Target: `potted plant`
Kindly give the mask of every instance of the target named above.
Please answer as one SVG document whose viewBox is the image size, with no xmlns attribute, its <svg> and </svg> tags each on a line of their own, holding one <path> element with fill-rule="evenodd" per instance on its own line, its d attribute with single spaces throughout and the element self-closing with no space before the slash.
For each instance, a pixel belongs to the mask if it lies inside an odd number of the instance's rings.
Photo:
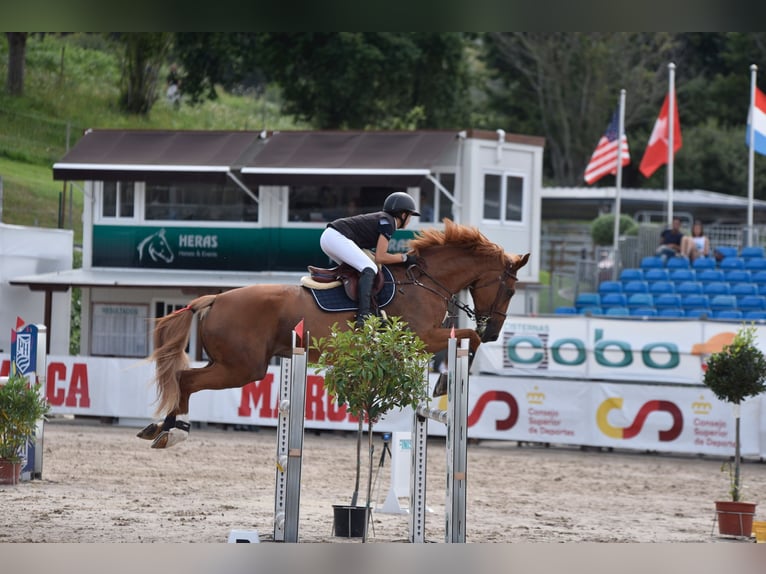
<svg viewBox="0 0 766 574">
<path fill-rule="evenodd" d="M 346 404 L 347 411 L 359 419 L 356 455 L 356 483 L 350 506 L 335 506 L 336 522 L 346 520 L 353 521 L 348 515 L 356 509 L 363 522 L 361 535 L 364 543 L 369 520 L 373 465 L 373 426 L 380 416 L 394 408 L 413 407 L 428 398 L 426 369 L 431 356 L 425 349 L 425 344 L 399 317 L 390 317 L 384 324 L 379 317 L 372 315 L 366 319 L 362 328 L 356 330 L 350 321 L 347 329 L 340 329 L 337 323 L 333 324 L 327 337 L 312 340 L 312 347 L 320 352 L 316 365 L 324 370 L 324 387 L 339 404 Z M 368 446 L 368 469 L 365 507 L 357 507 L 357 500 L 362 459 L 361 444 L 364 420 L 367 422 Z"/>
<path fill-rule="evenodd" d="M 39 388 L 40 384 L 30 384 L 26 378 L 17 372 L 13 372 L 5 383 L 0 385 L 0 484 L 17 484 L 19 479 L 21 467 L 23 462 L 22 451 L 28 441 L 34 441 L 38 421 L 46 415 L 49 409 L 49 404 Z"/>
<path fill-rule="evenodd" d="M 721 467 L 725 471 L 728 465 L 730 484 L 729 493 L 731 501 L 715 501 L 720 534 L 739 536 L 750 536 L 756 504 L 742 501 L 742 490 L 740 466 L 740 404 L 746 398 L 758 395 L 766 390 L 766 358 L 755 345 L 756 330 L 754 326 L 743 325 L 738 331 L 733 341 L 719 352 L 713 354 L 708 358 L 703 381 L 719 399 L 732 404 L 735 421 L 735 451 L 733 469 L 730 461 Z"/>
</svg>

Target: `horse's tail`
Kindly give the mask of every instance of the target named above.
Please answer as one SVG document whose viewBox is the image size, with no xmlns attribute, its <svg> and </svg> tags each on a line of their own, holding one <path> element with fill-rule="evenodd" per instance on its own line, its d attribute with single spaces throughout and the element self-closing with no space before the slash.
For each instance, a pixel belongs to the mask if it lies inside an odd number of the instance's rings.
<svg viewBox="0 0 766 574">
<path fill-rule="evenodd" d="M 189 341 L 192 322 L 195 313 L 202 311 L 201 318 L 214 302 L 216 295 L 205 295 L 191 301 L 186 307 L 177 310 L 157 320 L 153 334 L 154 350 L 150 358 L 156 365 L 157 405 L 156 414 L 165 415 L 178 408 L 180 396 L 178 377 L 179 372 L 189 367 L 189 358 L 185 351 Z"/>
</svg>

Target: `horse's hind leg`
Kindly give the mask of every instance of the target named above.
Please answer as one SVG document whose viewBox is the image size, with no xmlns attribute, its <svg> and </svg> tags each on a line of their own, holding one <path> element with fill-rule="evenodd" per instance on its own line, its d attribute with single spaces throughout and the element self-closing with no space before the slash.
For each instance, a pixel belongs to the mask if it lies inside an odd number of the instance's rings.
<svg viewBox="0 0 766 574">
<path fill-rule="evenodd" d="M 182 371 L 179 376 L 180 397 L 178 408 L 167 415 L 153 440 L 152 448 L 168 448 L 187 439 L 190 430 L 189 411 L 189 399 L 191 394 L 200 390 L 214 390 L 241 387 L 251 381 L 263 377 L 248 377 L 247 372 L 243 369 L 234 370 L 218 363 L 212 363 L 203 368 Z"/>
</svg>

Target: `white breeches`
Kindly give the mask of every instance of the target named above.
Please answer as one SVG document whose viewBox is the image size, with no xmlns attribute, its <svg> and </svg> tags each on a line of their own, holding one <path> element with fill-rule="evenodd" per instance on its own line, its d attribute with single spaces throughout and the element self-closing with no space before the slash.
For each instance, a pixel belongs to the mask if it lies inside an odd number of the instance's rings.
<svg viewBox="0 0 766 574">
<path fill-rule="evenodd" d="M 357 271 L 361 272 L 365 269 L 370 269 L 377 273 L 377 266 L 363 250 L 351 240 L 336 230 L 328 227 L 323 232 L 320 238 L 320 247 L 331 259 L 338 263 L 345 263 L 354 267 Z"/>
</svg>

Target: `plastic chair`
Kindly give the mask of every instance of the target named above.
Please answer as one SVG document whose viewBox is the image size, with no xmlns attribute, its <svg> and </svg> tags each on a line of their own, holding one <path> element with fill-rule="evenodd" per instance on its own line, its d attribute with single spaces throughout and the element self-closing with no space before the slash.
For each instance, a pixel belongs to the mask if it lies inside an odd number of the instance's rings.
<svg viewBox="0 0 766 574">
<path fill-rule="evenodd" d="M 630 295 L 636 293 L 648 293 L 648 282 L 644 281 L 629 281 L 623 285 L 623 293 Z"/>
<path fill-rule="evenodd" d="M 578 315 L 603 315 L 603 309 L 599 306 L 589 306 L 578 309 Z"/>
<path fill-rule="evenodd" d="M 604 314 L 607 316 L 630 316 L 630 311 L 627 307 L 621 306 L 611 307 L 607 308 Z"/>
<path fill-rule="evenodd" d="M 746 246 L 741 249 L 739 256 L 745 259 L 761 259 L 766 257 L 766 249 L 761 246 Z"/>
<path fill-rule="evenodd" d="M 678 308 L 662 308 L 658 310 L 658 316 L 663 317 L 671 317 L 676 318 L 685 317 L 685 313 L 682 309 Z"/>
<path fill-rule="evenodd" d="M 559 306 L 554 310 L 554 314 L 559 315 L 577 315 L 577 309 L 572 306 Z"/>
<path fill-rule="evenodd" d="M 682 297 L 682 308 L 686 310 L 699 308 L 710 309 L 710 300 L 707 295 L 697 294 L 690 294 Z"/>
<path fill-rule="evenodd" d="M 712 311 L 733 310 L 737 308 L 737 300 L 736 296 L 732 295 L 714 295 L 710 300 L 710 308 Z"/>
<path fill-rule="evenodd" d="M 630 315 L 633 316 L 650 317 L 657 316 L 658 312 L 655 308 L 651 307 L 638 307 L 630 310 Z"/>
<path fill-rule="evenodd" d="M 583 307 L 590 306 L 600 306 L 601 303 L 599 294 L 594 292 L 583 292 L 578 294 L 573 305 L 579 309 Z"/>
<path fill-rule="evenodd" d="M 745 263 L 744 268 L 752 272 L 766 270 L 766 258 L 751 258 L 749 259 L 745 259 Z"/>
<path fill-rule="evenodd" d="M 734 269 L 744 269 L 744 259 L 740 257 L 725 257 L 720 263 L 718 267 L 723 270 L 726 271 Z"/>
<path fill-rule="evenodd" d="M 743 269 L 735 269 L 726 272 L 725 280 L 731 285 L 738 283 L 752 283 L 752 276 L 751 272 Z"/>
<path fill-rule="evenodd" d="M 688 281 L 696 281 L 696 271 L 691 269 L 674 269 L 670 272 L 669 279 L 677 285 L 683 282 Z"/>
<path fill-rule="evenodd" d="M 743 311 L 755 311 L 766 310 L 766 297 L 759 295 L 746 295 L 737 300 L 737 308 Z"/>
<path fill-rule="evenodd" d="M 654 303 L 653 296 L 648 293 L 632 293 L 628 298 L 627 303 L 627 307 L 631 309 L 642 307 L 653 307 Z"/>
<path fill-rule="evenodd" d="M 649 268 L 644 271 L 644 278 L 647 282 L 662 281 L 669 281 L 669 271 L 664 268 Z"/>
<path fill-rule="evenodd" d="M 639 280 L 644 281 L 644 273 L 642 269 L 636 268 L 627 268 L 622 270 L 619 277 L 620 281 L 624 284 L 629 281 Z"/>
<path fill-rule="evenodd" d="M 730 292 L 730 288 L 729 283 L 722 281 L 716 281 L 703 284 L 703 293 L 710 296 L 719 295 L 728 295 Z"/>
<path fill-rule="evenodd" d="M 712 318 L 716 319 L 729 320 L 741 320 L 743 317 L 743 312 L 739 310 L 733 309 L 723 309 L 725 310 L 713 311 L 712 314 Z"/>
<path fill-rule="evenodd" d="M 692 264 L 692 268 L 696 270 L 709 269 L 716 268 L 716 261 L 712 258 L 701 257 L 694 260 Z"/>
<path fill-rule="evenodd" d="M 724 259 L 730 257 L 738 257 L 738 252 L 737 247 L 729 246 L 718 246 L 714 248 L 714 252 L 718 252 Z"/>
<path fill-rule="evenodd" d="M 690 269 L 691 265 L 688 259 L 684 257 L 672 257 L 667 260 L 666 264 L 666 268 L 670 271 L 681 269 Z"/>
<path fill-rule="evenodd" d="M 725 281 L 725 274 L 722 270 L 716 269 L 705 269 L 697 272 L 696 280 L 703 283 L 712 282 L 721 282 Z"/>
<path fill-rule="evenodd" d="M 665 263 L 663 258 L 658 256 L 646 256 L 641 259 L 640 268 L 645 271 L 648 269 L 661 268 L 665 268 Z"/>
<path fill-rule="evenodd" d="M 670 308 L 681 308 L 682 299 L 680 295 L 676 294 L 662 294 L 654 297 L 654 306 L 659 310 Z"/>
<path fill-rule="evenodd" d="M 736 283 L 730 286 L 730 294 L 736 296 L 738 301 L 745 297 L 745 296 L 758 295 L 758 286 L 752 283 Z"/>
<path fill-rule="evenodd" d="M 598 287 L 598 293 L 602 296 L 608 293 L 622 293 L 622 281 L 617 281 L 607 280 L 601 282 Z"/>
<path fill-rule="evenodd" d="M 766 310 L 764 311 L 745 311 L 743 318 L 746 320 L 766 320 Z"/>
<path fill-rule="evenodd" d="M 676 293 L 683 295 L 698 294 L 702 294 L 702 284 L 698 282 L 694 281 L 695 282 L 684 282 L 676 286 Z"/>
<path fill-rule="evenodd" d="M 675 293 L 675 284 L 670 281 L 658 281 L 649 284 L 649 293 L 656 295 L 668 293 Z"/>
<path fill-rule="evenodd" d="M 686 318 L 693 318 L 704 319 L 710 316 L 710 310 L 707 308 L 691 308 L 693 309 L 688 309 L 684 311 Z"/>
<path fill-rule="evenodd" d="M 623 293 L 605 293 L 601 298 L 601 305 L 603 308 L 616 307 L 623 307 L 627 306 L 627 301 L 628 297 Z"/>
</svg>

